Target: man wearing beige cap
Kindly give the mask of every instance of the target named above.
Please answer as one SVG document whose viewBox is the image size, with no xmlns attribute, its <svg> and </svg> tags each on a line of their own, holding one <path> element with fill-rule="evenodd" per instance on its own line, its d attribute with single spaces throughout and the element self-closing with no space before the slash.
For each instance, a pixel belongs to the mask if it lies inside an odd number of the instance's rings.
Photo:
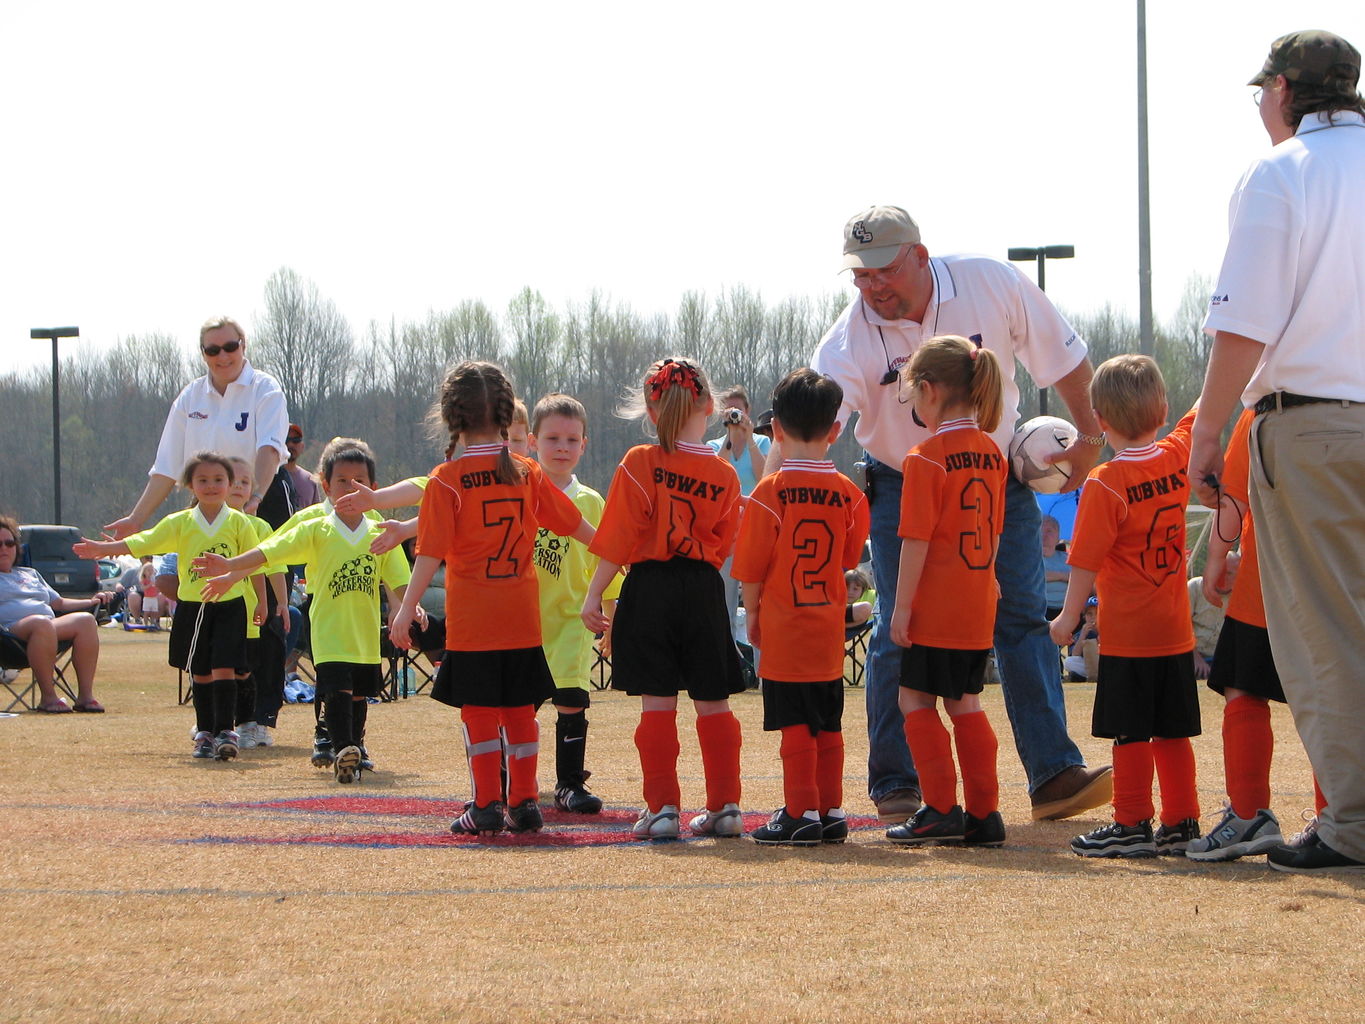
<svg viewBox="0 0 1365 1024">
<path fill-rule="evenodd" d="M 1300 31 L 1276 39 L 1262 69 L 1252 79 L 1261 120 L 1274 147 L 1247 169 L 1231 200 L 1229 242 L 1204 329 L 1215 336 L 1191 447 L 1190 478 L 1206 505 L 1218 501 L 1217 476 L 1222 470 L 1220 433 L 1239 397 L 1257 412 L 1250 434 L 1250 480 L 1264 600 L 1274 660 L 1294 719 L 1327 802 L 1308 841 L 1269 851 L 1270 866 L 1292 872 L 1365 871 L 1365 677 L 1359 666 L 1365 643 L 1365 541 L 1361 505 L 1365 490 L 1365 130 L 1365 102 L 1358 91 L 1361 57 L 1355 46 L 1327 31 Z"/>
<path fill-rule="evenodd" d="M 899 396 L 898 372 L 923 341 L 940 334 L 959 334 L 995 352 L 1005 370 L 1005 414 L 993 439 L 1005 451 L 1019 412 L 1013 372 L 1016 358 L 1041 386 L 1054 386 L 1071 412 L 1082 438 L 1068 454 L 1077 486 L 1095 463 L 1103 442 L 1086 393 L 1091 372 L 1085 345 L 1037 287 L 1007 263 L 981 256 L 930 256 L 914 220 L 900 207 L 876 206 L 854 216 L 844 228 L 844 262 L 859 293 L 820 342 L 810 365 L 838 381 L 845 391 L 839 421 L 847 425 L 856 411 L 855 437 L 866 450 L 867 482 L 872 518 L 872 551 L 880 613 L 868 651 L 869 791 L 884 822 L 904 821 L 918 810 L 921 795 L 897 703 L 901 656 L 889 635 L 889 610 L 895 600 L 900 543 L 898 533 L 902 461 L 911 447 L 929 436 Z M 1067 817 L 1107 802 L 1113 790 L 1109 767 L 1088 769 L 1068 734 L 1057 649 L 1048 635 L 1038 507 L 1031 491 L 1011 477 L 996 571 L 1002 592 L 995 629 L 995 651 L 1016 746 L 1027 773 L 1034 819 Z"/>
</svg>

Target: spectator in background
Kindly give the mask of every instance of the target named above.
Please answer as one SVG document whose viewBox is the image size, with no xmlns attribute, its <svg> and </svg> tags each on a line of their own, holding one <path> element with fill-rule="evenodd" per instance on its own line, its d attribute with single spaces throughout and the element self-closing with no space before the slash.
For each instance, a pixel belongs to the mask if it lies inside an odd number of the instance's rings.
<svg viewBox="0 0 1365 1024">
<path fill-rule="evenodd" d="M 1203 576 L 1196 576 L 1187 581 L 1195 645 L 1193 656 L 1196 678 L 1202 680 L 1208 679 L 1215 649 L 1224 619 L 1224 609 L 1211 603 L 1203 592 Z M 1230 561 L 1225 584 L 1230 588 L 1234 577 L 1236 561 Z"/>
<path fill-rule="evenodd" d="M 286 440 L 288 459 L 286 469 L 292 481 L 297 501 L 295 509 L 300 509 L 319 503 L 321 499 L 321 494 L 317 479 L 313 474 L 298 464 L 298 459 L 305 447 L 305 441 L 302 429 L 298 424 L 290 424 Z"/>
<path fill-rule="evenodd" d="M 1043 515 L 1041 522 L 1042 554 L 1045 577 L 1045 588 L 1048 619 L 1056 618 L 1064 605 L 1070 571 L 1065 552 L 1060 545 L 1060 526 L 1057 519 L 1049 515 Z"/>
<path fill-rule="evenodd" d="M 765 461 L 771 445 L 771 436 L 757 433 L 750 417 L 750 405 L 747 389 L 739 384 L 718 393 L 720 403 L 719 418 L 725 432 L 722 436 L 706 441 L 720 458 L 727 460 L 739 477 L 741 495 L 747 498 L 763 475 Z M 721 569 L 732 632 L 739 639 L 745 639 L 737 616 L 739 601 L 740 584 L 731 576 L 731 560 L 727 558 Z"/>
</svg>

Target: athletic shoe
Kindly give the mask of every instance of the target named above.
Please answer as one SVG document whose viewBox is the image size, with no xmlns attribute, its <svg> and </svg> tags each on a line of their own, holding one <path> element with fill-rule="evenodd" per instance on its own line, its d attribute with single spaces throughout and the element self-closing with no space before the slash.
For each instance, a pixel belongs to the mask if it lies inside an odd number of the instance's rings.
<svg viewBox="0 0 1365 1024">
<path fill-rule="evenodd" d="M 603 800 L 591 793 L 582 783 L 572 785 L 560 785 L 555 789 L 554 804 L 559 810 L 576 814 L 599 814 L 603 807 Z"/>
<path fill-rule="evenodd" d="M 360 768 L 364 771 L 370 772 L 374 771 L 374 763 L 369 754 L 366 747 L 361 743 L 358 747 L 360 754 Z"/>
<path fill-rule="evenodd" d="M 969 813 L 965 814 L 965 824 L 963 841 L 964 845 L 988 847 L 998 847 L 1004 844 L 1006 835 L 1002 817 L 998 811 L 994 811 L 983 818 L 977 818 Z"/>
<path fill-rule="evenodd" d="M 343 784 L 349 784 L 355 781 L 361 764 L 361 755 L 359 747 L 352 745 L 344 748 L 336 754 L 333 765 L 336 782 Z"/>
<path fill-rule="evenodd" d="M 193 738 L 194 742 L 194 748 L 192 756 L 197 759 L 212 759 L 215 755 L 213 737 L 208 731 L 196 732 Z"/>
<path fill-rule="evenodd" d="M 679 811 L 676 805 L 665 805 L 658 811 L 654 813 L 645 808 L 632 828 L 633 837 L 643 839 L 676 839 L 679 835 Z"/>
<path fill-rule="evenodd" d="M 822 843 L 837 844 L 844 843 L 849 834 L 849 829 L 846 812 L 841 808 L 833 808 L 826 814 L 821 816 Z"/>
<path fill-rule="evenodd" d="M 466 804 L 464 813 L 451 824 L 450 831 L 455 834 L 464 834 L 490 836 L 502 831 L 506 823 L 506 806 L 501 800 L 495 800 L 481 807 L 471 801 Z"/>
<path fill-rule="evenodd" d="M 1268 861 L 1271 867 L 1277 870 L 1294 873 L 1315 873 L 1329 871 L 1356 873 L 1365 872 L 1365 863 L 1347 856 L 1329 846 L 1320 836 L 1315 834 L 1315 841 L 1308 845 L 1296 848 L 1285 846 L 1278 847 L 1268 852 Z"/>
<path fill-rule="evenodd" d="M 257 724 L 253 721 L 242 723 L 237 727 L 237 731 L 239 738 L 239 747 L 242 749 L 251 749 L 261 745 L 258 740 L 257 735 Z"/>
<path fill-rule="evenodd" d="M 1285 842 L 1286 846 L 1296 849 L 1314 845 L 1318 842 L 1317 829 L 1319 820 L 1317 815 L 1306 808 L 1301 813 L 1301 817 L 1305 822 L 1304 829 L 1291 837 Z"/>
<path fill-rule="evenodd" d="M 822 841 L 822 829 L 820 816 L 814 812 L 807 812 L 800 817 L 792 817 L 784 807 L 773 812 L 768 822 L 748 834 L 756 843 L 768 845 L 782 845 L 807 847 L 820 845 Z"/>
<path fill-rule="evenodd" d="M 1171 826 L 1159 825 L 1154 834 L 1154 842 L 1157 854 L 1163 856 L 1183 856 L 1189 843 L 1200 837 L 1201 831 L 1196 818 L 1186 818 Z"/>
<path fill-rule="evenodd" d="M 1207 835 L 1190 840 L 1184 853 L 1189 859 L 1200 861 L 1225 861 L 1265 853 L 1284 842 L 1277 819 L 1271 811 L 1263 809 L 1257 811 L 1254 817 L 1246 819 L 1237 816 L 1231 806 L 1226 806 L 1220 821 Z"/>
<path fill-rule="evenodd" d="M 200 731 L 196 725 L 192 725 L 190 729 L 190 737 L 192 742 L 197 741 L 198 735 Z"/>
<path fill-rule="evenodd" d="M 529 798 L 521 803 L 507 808 L 505 816 L 505 823 L 508 830 L 515 833 L 538 832 L 543 828 L 544 823 L 543 816 L 536 800 Z"/>
<path fill-rule="evenodd" d="M 225 730 L 214 737 L 212 742 L 213 750 L 213 755 L 216 759 L 225 761 L 235 758 L 239 751 L 239 738 L 237 732 L 230 730 Z"/>
<path fill-rule="evenodd" d="M 691 819 L 689 826 L 691 831 L 696 835 L 732 838 L 743 835 L 743 823 L 739 806 L 734 803 L 728 803 L 718 811 L 707 810 Z"/>
<path fill-rule="evenodd" d="M 256 727 L 256 736 L 257 746 L 267 748 L 274 745 L 274 737 L 270 728 L 262 724 L 258 723 Z"/>
<path fill-rule="evenodd" d="M 334 758 L 334 750 L 330 737 L 322 733 L 315 733 L 313 744 L 313 750 L 310 760 L 313 766 L 319 768 L 331 768 Z"/>
<path fill-rule="evenodd" d="M 1145 820 L 1129 827 L 1115 822 L 1074 838 L 1071 843 L 1072 852 L 1083 857 L 1152 857 L 1156 855 L 1156 848 L 1150 820 Z"/>
<path fill-rule="evenodd" d="M 887 840 L 898 845 L 921 845 L 960 842 L 965 836 L 965 820 L 963 810 L 960 805 L 954 805 L 946 815 L 925 804 L 907 822 L 889 828 L 886 833 Z"/>
</svg>

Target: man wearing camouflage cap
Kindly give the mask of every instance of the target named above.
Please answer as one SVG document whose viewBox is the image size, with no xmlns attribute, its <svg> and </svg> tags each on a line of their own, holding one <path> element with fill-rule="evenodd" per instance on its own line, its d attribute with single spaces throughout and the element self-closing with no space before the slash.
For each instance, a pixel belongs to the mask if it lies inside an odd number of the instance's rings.
<svg viewBox="0 0 1365 1024">
<path fill-rule="evenodd" d="M 1261 71 L 1253 77 L 1261 119 L 1274 147 L 1247 170 L 1231 199 L 1229 242 L 1204 330 L 1215 337 L 1192 441 L 1190 476 L 1205 504 L 1217 501 L 1216 478 L 1222 468 L 1219 435 L 1238 399 L 1257 412 L 1250 436 L 1251 501 L 1260 558 L 1262 587 L 1275 666 L 1327 804 L 1307 842 L 1270 851 L 1271 866 L 1294 872 L 1365 869 L 1365 676 L 1358 661 L 1365 646 L 1365 536 L 1360 505 L 1365 492 L 1365 143 L 1365 103 L 1359 93 L 1360 53 L 1344 39 L 1324 31 L 1301 31 L 1277 38 Z"/>
<path fill-rule="evenodd" d="M 876 206 L 854 216 L 844 228 L 844 264 L 859 292 L 819 344 L 810 365 L 841 383 L 845 400 L 838 419 L 847 427 L 856 411 L 855 435 L 866 451 L 874 572 L 880 613 L 868 648 L 869 792 L 884 823 L 904 821 L 920 808 L 919 780 L 908 750 L 897 700 L 902 650 L 889 639 L 890 611 L 895 599 L 900 545 L 898 527 L 903 461 L 911 447 L 930 436 L 901 401 L 898 372 L 921 343 L 938 334 L 958 334 L 994 351 L 1005 370 L 1004 418 L 993 437 L 1003 452 L 1017 419 L 1016 358 L 1041 386 L 1055 386 L 1084 436 L 1071 452 L 1074 488 L 1096 462 L 1103 441 L 1086 393 L 1091 371 L 1084 344 L 1043 293 L 1010 264 L 983 256 L 930 256 L 914 220 L 900 207 Z M 1040 538 L 1041 515 L 1032 492 L 1010 477 L 996 571 L 1002 594 L 996 617 L 995 651 L 1016 746 L 1026 771 L 1034 818 L 1065 818 L 1109 801 L 1113 778 L 1108 767 L 1087 768 L 1067 729 L 1057 649 L 1048 636 Z"/>
</svg>

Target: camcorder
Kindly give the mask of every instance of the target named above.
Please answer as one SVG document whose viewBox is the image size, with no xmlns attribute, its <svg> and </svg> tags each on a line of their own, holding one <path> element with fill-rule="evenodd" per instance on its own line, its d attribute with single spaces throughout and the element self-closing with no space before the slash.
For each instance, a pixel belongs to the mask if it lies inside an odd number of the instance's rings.
<svg viewBox="0 0 1365 1024">
<path fill-rule="evenodd" d="M 725 409 L 722 415 L 722 421 L 726 426 L 740 424 L 743 419 L 743 411 L 734 407 Z"/>
</svg>

